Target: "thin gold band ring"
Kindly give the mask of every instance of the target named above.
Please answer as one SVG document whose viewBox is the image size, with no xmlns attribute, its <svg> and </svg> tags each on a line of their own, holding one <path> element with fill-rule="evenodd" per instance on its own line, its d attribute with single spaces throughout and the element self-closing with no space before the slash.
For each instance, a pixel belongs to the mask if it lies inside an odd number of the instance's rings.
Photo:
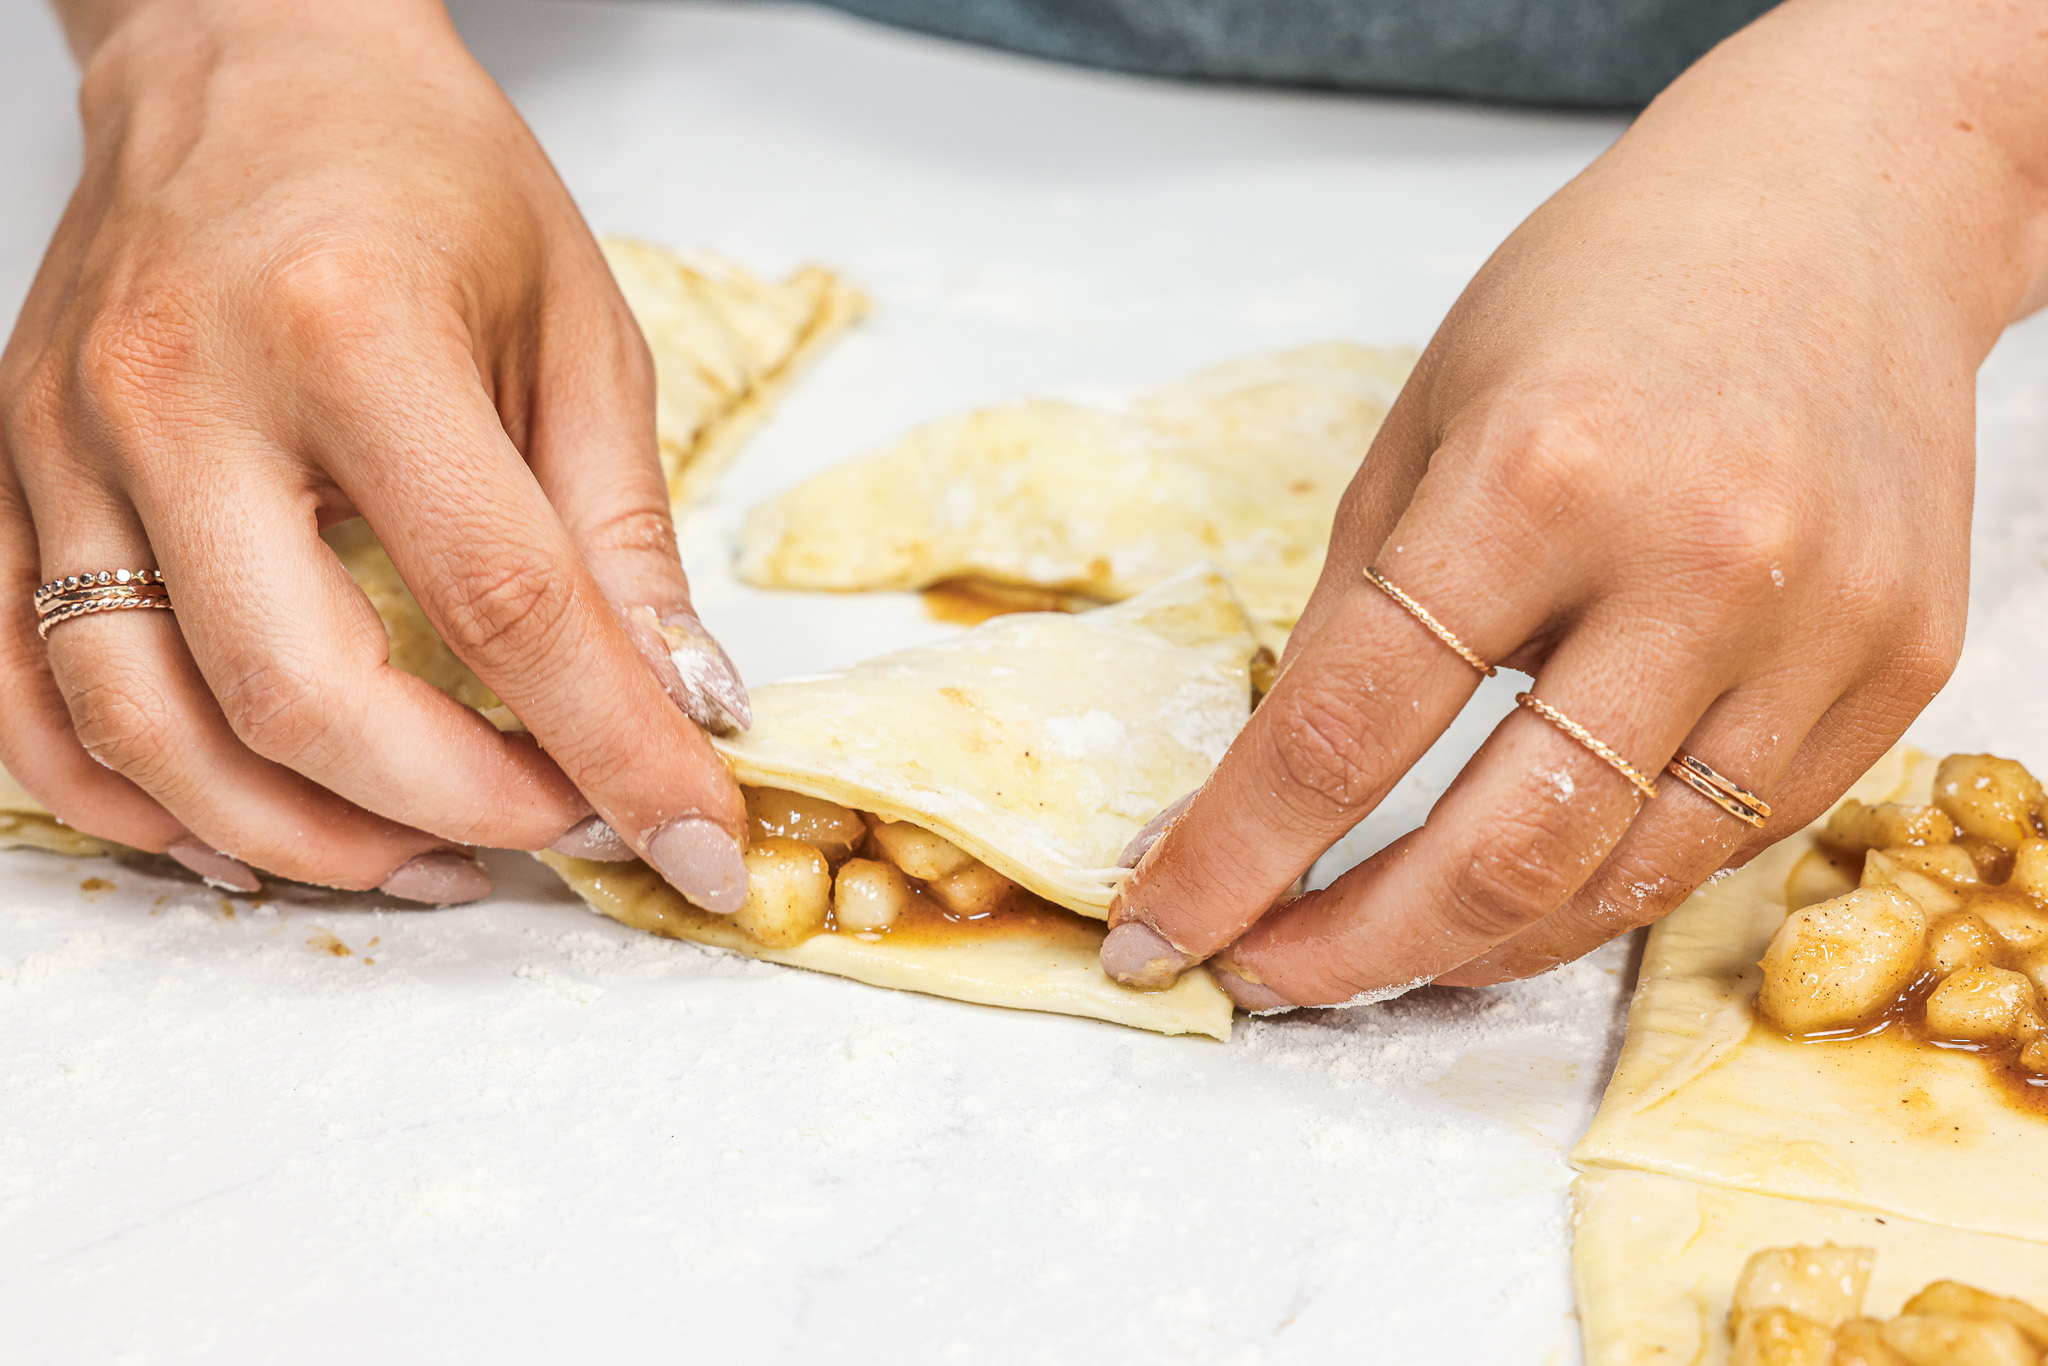
<svg viewBox="0 0 2048 1366">
<path fill-rule="evenodd" d="M 160 570 L 121 570 L 69 576 L 39 586 L 33 595 L 39 637 L 46 639 L 53 626 L 84 615 L 123 610 L 174 610 Z"/>
<path fill-rule="evenodd" d="M 1466 663 L 1485 676 L 1490 677 L 1496 674 L 1496 668 L 1472 650 L 1415 599 L 1395 585 L 1373 566 L 1368 566 L 1363 570 L 1365 578 L 1395 601 L 1443 643 L 1459 655 Z"/>
<path fill-rule="evenodd" d="M 1644 798 L 1653 799 L 1659 794 L 1654 783 L 1614 750 L 1561 712 L 1528 692 L 1516 694 L 1516 703 L 1529 709 L 1596 755 L 1632 784 Z"/>
<path fill-rule="evenodd" d="M 39 603 L 39 610 L 45 613 L 54 612 L 66 606 L 87 602 L 139 598 L 168 598 L 168 590 L 156 585 L 132 585 L 93 587 L 58 593 Z"/>
<path fill-rule="evenodd" d="M 130 570 L 123 569 L 75 575 L 53 580 L 38 587 L 33 595 L 39 607 L 48 599 L 60 594 L 98 587 L 140 585 L 162 585 L 164 581 L 161 570 Z"/>
<path fill-rule="evenodd" d="M 1771 807 L 1760 798 L 1719 773 L 1703 761 L 1689 754 L 1682 752 L 1667 765 L 1667 771 L 1731 815 L 1755 828 L 1762 828 L 1771 814 Z"/>
<path fill-rule="evenodd" d="M 55 625 L 85 615 L 106 611 L 142 609 L 175 610 L 168 599 L 152 597 L 108 600 L 77 604 L 50 613 L 38 620 L 38 635 L 45 640 Z"/>
</svg>

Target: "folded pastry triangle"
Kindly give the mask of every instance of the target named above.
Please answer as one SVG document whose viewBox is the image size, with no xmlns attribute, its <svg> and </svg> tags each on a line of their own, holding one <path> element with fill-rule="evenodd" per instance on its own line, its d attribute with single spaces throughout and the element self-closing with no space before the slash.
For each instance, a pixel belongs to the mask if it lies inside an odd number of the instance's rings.
<svg viewBox="0 0 2048 1366">
<path fill-rule="evenodd" d="M 1101 920 L 1120 877 L 1117 858 L 1146 821 L 1203 783 L 1250 714 L 1249 662 L 1256 647 L 1230 588 L 1214 570 L 1202 566 L 1117 606 L 1080 614 L 1036 613 L 1001 617 L 947 641 L 885 655 L 836 673 L 766 685 L 753 690 L 754 725 L 744 734 L 714 741 L 742 784 L 794 790 L 932 830 L 1052 903 Z"/>
<path fill-rule="evenodd" d="M 827 590 L 921 589 L 959 579 L 1066 594 L 1080 601 L 1119 601 L 1197 563 L 1214 562 L 1226 573 L 1267 645 L 1283 643 L 1320 575 L 1336 507 L 1413 364 L 1413 352 L 1337 343 L 1233 361 L 1141 395 L 1120 409 L 1038 399 L 923 425 L 886 450 L 834 467 L 754 510 L 745 525 L 739 564 L 741 577 L 766 587 Z"/>
<path fill-rule="evenodd" d="M 1905 1295 L 1943 1277 L 2038 1300 L 2048 1289 L 2048 1187 L 2020 1173 L 2048 1172 L 2048 1103 L 2028 1096 L 1978 1054 L 1902 1037 L 1899 1029 L 1836 1038 L 1790 1039 L 1759 1017 L 1760 958 L 1788 917 L 1787 877 L 1816 843 L 1817 825 L 1774 846 L 1735 873 L 1703 888 L 1650 931 L 1617 1067 L 1589 1130 L 1570 1155 L 1576 1166 L 1574 1264 L 1587 1361 L 1593 1365 L 1729 1361 L 1728 1296 L 1746 1258 L 1765 1247 L 1789 1244 L 1863 1246 L 1878 1252 L 1869 1313 L 1892 1315 Z M 1889 755 L 1849 793 L 1863 802 L 1925 801 L 1930 765 L 1903 748 Z"/>
<path fill-rule="evenodd" d="M 780 282 L 766 281 L 706 253 L 688 256 L 614 236 L 602 242 L 605 257 L 649 345 L 657 380 L 657 434 L 672 501 L 680 506 L 700 496 L 727 465 L 748 431 L 764 414 L 792 375 L 826 342 L 860 316 L 867 306 L 859 292 L 827 269 L 806 266 Z"/>
<path fill-rule="evenodd" d="M 1082 1015 L 1168 1032 L 1226 1034 L 1232 1006 L 1203 970 L 1190 971 L 1172 990 L 1144 994 L 1112 984 L 1095 961 L 1123 850 L 1149 820 L 1204 781 L 1249 715 L 1254 639 L 1229 587 L 1214 569 L 1202 565 L 1122 604 L 1081 614 L 1043 613 L 1003 616 L 945 642 L 884 655 L 842 671 L 755 688 L 753 728 L 716 744 L 742 785 L 822 799 L 884 823 L 901 822 L 929 832 L 1029 893 L 1024 911 L 1009 922 L 947 926 L 929 920 L 913 934 L 858 935 L 827 928 L 792 946 L 754 943 L 732 920 L 698 912 L 645 868 L 543 857 L 598 909 L 642 928 L 884 985 L 987 1003 Z"/>
</svg>

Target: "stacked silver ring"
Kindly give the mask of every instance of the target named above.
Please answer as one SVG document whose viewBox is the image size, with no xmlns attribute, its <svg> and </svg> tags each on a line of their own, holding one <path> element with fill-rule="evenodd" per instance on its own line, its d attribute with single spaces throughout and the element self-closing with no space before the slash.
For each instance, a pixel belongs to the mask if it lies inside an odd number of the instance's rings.
<svg viewBox="0 0 2048 1366">
<path fill-rule="evenodd" d="M 38 634 L 45 639 L 55 624 L 97 612 L 141 609 L 174 610 L 160 570 L 128 570 L 124 569 L 68 576 L 39 586 L 34 595 Z"/>
</svg>

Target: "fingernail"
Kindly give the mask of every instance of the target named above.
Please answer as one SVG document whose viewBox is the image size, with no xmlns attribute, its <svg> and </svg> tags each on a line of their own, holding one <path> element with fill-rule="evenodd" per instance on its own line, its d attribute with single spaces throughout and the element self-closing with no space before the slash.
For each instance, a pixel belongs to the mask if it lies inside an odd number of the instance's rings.
<svg viewBox="0 0 2048 1366">
<path fill-rule="evenodd" d="M 629 861 L 637 857 L 636 853 L 602 817 L 593 815 L 577 823 L 548 846 L 551 851 L 563 855 L 592 861 L 609 862 Z"/>
<path fill-rule="evenodd" d="M 208 885 L 221 890 L 242 893 L 254 893 L 263 889 L 260 880 L 249 866 L 215 849 L 187 834 L 171 844 L 165 851 L 166 855 L 196 874 Z"/>
<path fill-rule="evenodd" d="M 622 614 L 631 639 L 674 702 L 694 722 L 716 735 L 731 735 L 747 729 L 753 720 L 747 691 L 729 657 L 692 612 L 683 609 L 658 618 L 651 607 L 642 606 Z"/>
<path fill-rule="evenodd" d="M 1126 847 L 1117 863 L 1119 867 L 1134 868 L 1144 855 L 1186 809 L 1196 794 L 1191 792 L 1176 801 L 1146 823 Z"/>
<path fill-rule="evenodd" d="M 1264 984 L 1251 981 L 1242 972 L 1212 962 L 1209 969 L 1217 983 L 1239 1008 L 1253 1014 L 1262 1015 L 1282 1013 L 1298 1009 L 1297 1005 Z"/>
<path fill-rule="evenodd" d="M 694 817 L 677 818 L 657 830 L 647 841 L 647 857 L 665 879 L 695 905 L 714 914 L 729 915 L 739 910 L 746 901 L 748 879 L 741 848 L 735 838 L 710 820 Z"/>
<path fill-rule="evenodd" d="M 1121 985 L 1142 990 L 1159 990 L 1173 985 L 1179 975 L 1193 960 L 1175 948 L 1165 937 L 1143 922 L 1132 920 L 1112 928 L 1102 943 L 1099 956 L 1104 972 Z"/>
<path fill-rule="evenodd" d="M 670 647 L 670 658 L 682 680 L 686 698 L 679 703 L 691 718 L 715 734 L 732 735 L 751 727 L 752 717 L 749 695 L 730 657 L 691 612 L 673 613 L 661 620 L 662 632 Z"/>
<path fill-rule="evenodd" d="M 457 849 L 439 849 L 418 855 L 404 863 L 380 884 L 380 890 L 392 896 L 426 904 L 442 905 L 474 901 L 489 895 L 494 888 L 490 875 L 473 855 Z"/>
</svg>

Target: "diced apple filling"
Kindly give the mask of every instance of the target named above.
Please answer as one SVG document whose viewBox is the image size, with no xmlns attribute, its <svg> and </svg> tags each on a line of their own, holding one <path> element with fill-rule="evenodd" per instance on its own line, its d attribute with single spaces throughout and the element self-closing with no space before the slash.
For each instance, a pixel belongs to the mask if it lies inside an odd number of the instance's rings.
<svg viewBox="0 0 2048 1366">
<path fill-rule="evenodd" d="M 1843 803 L 1830 817 L 1816 846 L 1795 864 L 1785 888 L 1791 913 L 1763 955 L 1759 1013 L 1789 1036 L 1836 1037 L 1899 1022 L 1933 1042 L 1999 1054 L 2043 1084 L 2048 1078 L 2048 794 L 2022 764 L 1990 756 L 1956 754 L 1938 765 L 1933 805 Z"/>
<path fill-rule="evenodd" d="M 746 788 L 751 844 L 745 856 L 750 878 L 748 899 L 733 921 L 756 942 L 786 948 L 826 930 L 875 939 L 887 934 L 922 900 L 952 920 L 978 920 L 1003 909 L 1021 894 L 1016 884 L 941 836 L 907 821 L 894 821 L 819 798 L 777 789 Z"/>
<path fill-rule="evenodd" d="M 792 839 L 772 836 L 755 841 L 744 855 L 749 881 L 747 899 L 732 921 L 757 942 L 774 947 L 792 947 L 825 928 L 831 904 L 832 876 L 824 855 L 815 846 Z"/>
<path fill-rule="evenodd" d="M 886 860 L 850 859 L 841 867 L 833 889 L 837 923 L 840 929 L 855 933 L 882 934 L 891 929 L 916 895 L 911 882 L 902 870 Z"/>
<path fill-rule="evenodd" d="M 1791 1034 L 1811 1035 L 1863 1026 L 1890 1008 L 1911 986 L 1918 972 L 1926 938 L 1925 915 L 1909 896 L 1893 887 L 1866 887 L 1794 913 L 1774 937 L 1762 960 L 1764 978 L 1758 1002 L 1764 1016 Z"/>
<path fill-rule="evenodd" d="M 2024 1302 L 1951 1281 L 1935 1281 L 1904 1304 L 1899 1315 L 1886 1321 L 1864 1315 L 1864 1300 L 1873 1261 L 1871 1249 L 1828 1246 L 1765 1249 L 1752 1256 L 1736 1282 L 1727 1327 L 1732 1346 L 1730 1366 L 2042 1366 L 2048 1359 L 2048 1315 Z"/>
</svg>

